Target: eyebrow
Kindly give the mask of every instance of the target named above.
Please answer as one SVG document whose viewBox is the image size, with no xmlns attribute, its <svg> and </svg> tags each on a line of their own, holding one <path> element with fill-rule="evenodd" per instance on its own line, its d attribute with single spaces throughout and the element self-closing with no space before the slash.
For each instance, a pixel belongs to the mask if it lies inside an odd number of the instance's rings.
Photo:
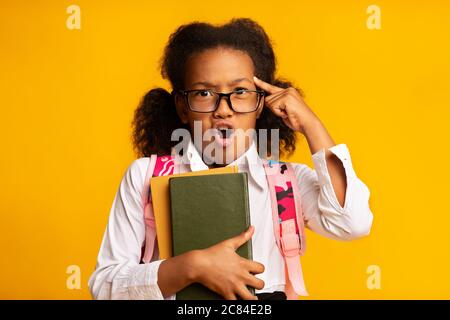
<svg viewBox="0 0 450 320">
<path fill-rule="evenodd" d="M 212 83 L 207 81 L 199 81 L 201 82 L 196 82 L 192 84 L 192 86 L 199 85 L 201 85 L 214 87 L 216 86 Z M 252 83 L 248 78 L 237 78 L 239 79 L 232 80 L 232 81 L 227 84 L 229 85 L 233 85 L 243 81 L 246 81 Z"/>
</svg>

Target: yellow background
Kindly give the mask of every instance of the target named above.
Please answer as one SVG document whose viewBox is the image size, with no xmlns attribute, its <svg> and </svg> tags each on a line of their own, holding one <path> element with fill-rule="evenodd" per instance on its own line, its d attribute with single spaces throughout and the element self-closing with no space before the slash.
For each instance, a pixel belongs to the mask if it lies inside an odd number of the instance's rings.
<svg viewBox="0 0 450 320">
<path fill-rule="evenodd" d="M 196 20 L 223 22 L 234 16 L 250 17 L 261 23 L 273 40 L 279 63 L 279 74 L 291 79 L 305 91 L 307 102 L 322 120 L 337 143 L 345 143 L 349 146 L 356 172 L 371 190 L 371 207 L 375 217 L 371 236 L 352 242 L 331 241 L 308 231 L 308 252 L 303 262 L 310 299 L 336 299 L 450 298 L 450 236 L 448 151 L 449 99 L 450 49 L 448 38 L 450 31 L 450 3 L 446 1 L 295 1 L 288 2 L 236 1 L 161 1 L 2 1 L 0 8 L 0 104 L 1 247 L 0 298 L 90 299 L 87 281 L 93 269 L 113 199 L 123 173 L 134 158 L 130 142 L 132 113 L 145 92 L 156 85 L 168 86 L 159 76 L 158 60 L 169 35 L 178 25 Z M 70 265 L 80 265 L 82 285 L 80 290 L 66 289 L 66 268 Z M 376 3 L 381 9 L 382 30 L 368 30 L 366 7 Z M 75 3 L 81 7 L 81 30 L 68 30 L 66 7 Z M 378 265 L 381 269 L 381 290 L 369 290 L 366 285 L 368 265 Z M 289 161 L 312 164 L 306 141 L 302 140 L 296 153 Z"/>
</svg>

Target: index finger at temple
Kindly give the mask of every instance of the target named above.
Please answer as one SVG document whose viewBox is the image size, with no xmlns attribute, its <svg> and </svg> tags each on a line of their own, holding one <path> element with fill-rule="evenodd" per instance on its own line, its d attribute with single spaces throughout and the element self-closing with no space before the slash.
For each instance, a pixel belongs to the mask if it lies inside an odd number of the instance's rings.
<svg viewBox="0 0 450 320">
<path fill-rule="evenodd" d="M 276 86 L 270 84 L 254 76 L 254 78 L 253 76 L 256 85 L 265 91 L 266 91 L 270 94 L 274 94 L 275 93 L 283 90 L 283 88 L 280 88 Z"/>
</svg>

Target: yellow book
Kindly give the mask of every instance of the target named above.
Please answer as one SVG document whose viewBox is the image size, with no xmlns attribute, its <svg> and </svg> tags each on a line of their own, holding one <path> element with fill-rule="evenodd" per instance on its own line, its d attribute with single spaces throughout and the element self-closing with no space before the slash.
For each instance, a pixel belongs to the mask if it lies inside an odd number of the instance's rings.
<svg viewBox="0 0 450 320">
<path fill-rule="evenodd" d="M 192 176 L 216 174 L 237 173 L 238 171 L 237 166 L 227 166 L 225 167 L 191 172 L 151 178 L 150 182 L 153 208 L 155 219 L 160 259 L 166 259 L 172 256 L 172 242 L 170 210 L 169 179 L 173 177 Z"/>
</svg>

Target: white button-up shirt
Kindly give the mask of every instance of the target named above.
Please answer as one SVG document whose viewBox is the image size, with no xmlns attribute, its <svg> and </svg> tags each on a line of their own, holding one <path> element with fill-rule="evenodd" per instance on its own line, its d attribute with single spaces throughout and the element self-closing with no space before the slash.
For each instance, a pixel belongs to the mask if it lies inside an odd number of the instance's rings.
<svg viewBox="0 0 450 320">
<path fill-rule="evenodd" d="M 107 227 L 102 242 L 95 271 L 89 279 L 89 286 L 92 296 L 96 299 L 164 299 L 157 283 L 158 270 L 161 262 L 157 245 L 151 262 L 146 264 L 140 264 L 141 249 L 145 241 L 145 227 L 142 203 L 143 186 L 150 158 L 145 157 L 136 160 L 130 165 L 123 177 L 111 208 Z M 304 164 L 292 163 L 298 181 L 305 226 L 311 230 L 328 238 L 340 240 L 352 240 L 369 234 L 373 218 L 369 205 L 370 192 L 366 186 L 355 174 L 348 149 L 345 144 L 339 144 L 328 149 L 340 159 L 344 167 L 347 180 L 347 185 L 344 208 L 340 205 L 336 197 L 327 168 L 324 148 L 312 155 L 315 171 Z M 250 214 L 251 224 L 256 228 L 252 239 L 253 259 L 265 265 L 265 272 L 255 275 L 264 281 L 265 287 L 255 293 L 284 291 L 286 281 L 283 257 L 278 249 L 273 231 L 270 194 L 262 160 L 258 153 L 254 142 L 246 152 L 228 165 L 237 165 L 240 172 L 247 172 L 249 177 L 248 181 Z M 189 141 L 186 154 L 179 167 L 180 172 L 198 171 L 208 169 L 193 143 Z M 174 299 L 175 295 L 165 298 Z"/>
</svg>

